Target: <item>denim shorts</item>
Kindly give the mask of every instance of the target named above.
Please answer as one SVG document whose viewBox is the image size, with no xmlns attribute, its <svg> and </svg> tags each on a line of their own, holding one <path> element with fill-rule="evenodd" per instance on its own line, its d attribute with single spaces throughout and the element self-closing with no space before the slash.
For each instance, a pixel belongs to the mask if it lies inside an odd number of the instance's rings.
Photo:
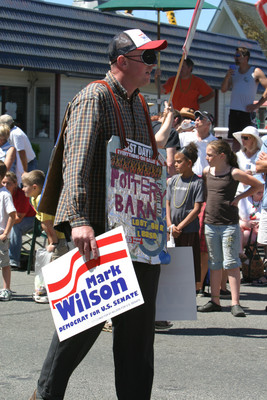
<svg viewBox="0 0 267 400">
<path fill-rule="evenodd" d="M 10 265 L 9 252 L 9 239 L 6 239 L 4 242 L 0 240 L 0 268 L 6 267 Z"/>
<path fill-rule="evenodd" d="M 229 269 L 238 268 L 241 264 L 239 256 L 240 244 L 240 229 L 239 224 L 233 225 L 219 225 L 205 224 L 205 234 L 209 257 L 209 268 L 212 270 Z"/>
</svg>

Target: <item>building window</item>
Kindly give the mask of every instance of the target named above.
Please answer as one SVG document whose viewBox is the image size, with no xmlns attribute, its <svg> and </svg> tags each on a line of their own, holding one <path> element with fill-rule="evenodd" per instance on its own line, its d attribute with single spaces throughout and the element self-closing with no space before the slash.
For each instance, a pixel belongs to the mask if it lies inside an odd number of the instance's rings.
<svg viewBox="0 0 267 400">
<path fill-rule="evenodd" d="M 20 127 L 26 134 L 27 130 L 27 87 L 0 86 L 0 108 L 1 114 L 7 114 L 11 115 L 14 120 L 16 125 Z"/>
<path fill-rule="evenodd" d="M 42 138 L 48 138 L 50 134 L 50 88 L 48 87 L 37 87 L 36 90 L 36 102 L 35 125 L 35 137 Z"/>
</svg>

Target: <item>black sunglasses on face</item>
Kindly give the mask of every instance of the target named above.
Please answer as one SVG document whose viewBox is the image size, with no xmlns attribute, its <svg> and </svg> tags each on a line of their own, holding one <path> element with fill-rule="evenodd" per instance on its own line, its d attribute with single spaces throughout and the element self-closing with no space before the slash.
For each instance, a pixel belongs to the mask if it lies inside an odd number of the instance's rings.
<svg viewBox="0 0 267 400">
<path fill-rule="evenodd" d="M 149 66 L 157 64 L 156 63 L 157 59 L 156 54 L 154 50 L 144 50 L 140 55 L 136 55 L 130 56 L 125 55 L 123 56 L 133 61 L 138 62 L 144 63 L 144 64 Z M 135 57 L 141 58 L 141 60 L 135 60 Z"/>
<path fill-rule="evenodd" d="M 251 138 L 247 136 L 241 136 L 241 139 L 244 140 L 248 140 Z"/>
<path fill-rule="evenodd" d="M 201 115 L 197 117 L 199 120 L 209 120 L 207 118 Z"/>
</svg>

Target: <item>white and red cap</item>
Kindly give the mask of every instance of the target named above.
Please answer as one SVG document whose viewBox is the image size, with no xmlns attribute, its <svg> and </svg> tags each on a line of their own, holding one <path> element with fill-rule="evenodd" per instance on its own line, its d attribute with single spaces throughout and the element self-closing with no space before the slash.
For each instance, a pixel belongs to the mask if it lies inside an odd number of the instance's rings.
<svg viewBox="0 0 267 400">
<path fill-rule="evenodd" d="M 124 55 L 136 49 L 141 50 L 155 50 L 159 51 L 165 49 L 168 45 L 166 40 L 157 40 L 153 41 L 144 33 L 139 29 L 133 29 L 127 30 L 122 32 L 114 37 L 108 47 L 108 51 L 110 62 L 114 62 L 119 55 Z"/>
</svg>

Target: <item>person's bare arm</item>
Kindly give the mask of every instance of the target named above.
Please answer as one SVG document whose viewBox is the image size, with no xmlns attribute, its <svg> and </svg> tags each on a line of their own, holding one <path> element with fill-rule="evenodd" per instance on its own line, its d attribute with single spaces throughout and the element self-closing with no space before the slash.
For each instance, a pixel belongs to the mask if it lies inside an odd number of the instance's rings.
<svg viewBox="0 0 267 400">
<path fill-rule="evenodd" d="M 221 85 L 221 89 L 222 93 L 224 93 L 231 89 L 232 83 L 232 75 L 234 74 L 234 70 L 230 69 L 229 69 L 226 74 L 224 79 Z"/>
<path fill-rule="evenodd" d="M 165 107 L 163 117 L 164 119 L 161 126 L 159 130 L 155 135 L 155 138 L 158 148 L 163 148 L 166 144 L 170 134 L 171 128 L 172 130 L 173 120 L 173 111 L 172 106 L 168 106 L 168 104 L 165 100 Z"/>
<path fill-rule="evenodd" d="M 246 108 L 247 112 L 252 112 L 258 110 L 263 103 L 267 100 L 267 79 L 263 71 L 259 68 L 255 68 L 254 72 L 254 76 L 255 80 L 261 84 L 265 89 L 265 90 L 262 96 L 257 103 L 248 105 L 247 106 Z"/>
<path fill-rule="evenodd" d="M 10 170 L 12 165 L 14 162 L 16 158 L 16 151 L 14 147 L 10 147 L 7 152 L 6 155 L 4 162 L 6 166 L 8 171 Z"/>
<path fill-rule="evenodd" d="M 27 172 L 28 166 L 26 154 L 25 150 L 20 150 L 22 151 L 18 151 L 20 157 L 24 172 Z"/>
<path fill-rule="evenodd" d="M 1 241 L 5 241 L 7 238 L 11 230 L 15 220 L 16 213 L 15 211 L 10 213 L 9 214 L 9 215 L 6 226 L 3 233 L 0 235 L 0 239 Z"/>
<path fill-rule="evenodd" d="M 214 97 L 215 95 L 214 91 L 212 91 L 212 92 L 205 96 L 199 98 L 198 100 L 198 104 L 201 104 L 208 101 Z"/>
<path fill-rule="evenodd" d="M 267 153 L 263 152 L 259 152 L 261 153 L 258 156 L 258 160 L 256 162 L 256 172 L 263 173 L 267 173 Z"/>
</svg>

